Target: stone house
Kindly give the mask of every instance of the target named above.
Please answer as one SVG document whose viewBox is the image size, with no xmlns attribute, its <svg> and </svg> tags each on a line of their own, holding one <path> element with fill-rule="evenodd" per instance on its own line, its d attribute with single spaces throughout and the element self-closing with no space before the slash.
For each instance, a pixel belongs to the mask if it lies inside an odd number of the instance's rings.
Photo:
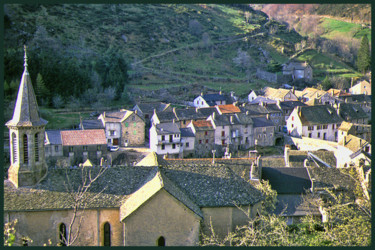
<svg viewBox="0 0 375 250">
<path fill-rule="evenodd" d="M 306 81 L 308 82 L 312 81 L 313 77 L 313 71 L 311 66 L 306 62 L 302 63 L 303 62 L 293 62 L 293 61 L 282 65 L 283 67 L 282 69 L 283 75 L 291 75 L 291 76 L 293 80 L 297 80 L 301 79 Z"/>
<path fill-rule="evenodd" d="M 213 113 L 207 120 L 211 122 L 214 130 L 214 143 L 217 145 L 226 146 L 230 144 L 231 144 L 231 125 L 233 122 L 233 116 L 227 115 L 216 115 L 216 113 Z M 231 124 L 231 120 L 232 118 L 232 122 Z"/>
<path fill-rule="evenodd" d="M 183 158 L 188 156 L 192 156 L 194 155 L 195 143 L 195 136 L 191 128 L 180 128 L 181 134 L 181 139 L 180 154 L 180 158 Z"/>
<path fill-rule="evenodd" d="M 88 159 L 92 162 L 99 163 L 102 157 L 106 157 L 107 151 L 107 141 L 105 136 L 105 132 L 102 128 L 97 130 L 71 130 L 61 131 L 61 137 L 63 152 L 63 156 L 69 158 L 71 164 L 82 163 Z"/>
<path fill-rule="evenodd" d="M 277 89 L 270 87 L 265 87 L 263 90 L 264 94 L 263 96 L 270 99 L 282 101 L 297 101 L 298 99 L 298 97 L 289 89 L 283 89 L 281 88 Z"/>
<path fill-rule="evenodd" d="M 191 128 L 195 136 L 195 154 L 197 157 L 201 157 L 211 155 L 214 148 L 215 140 L 215 130 L 211 121 L 192 121 L 188 126 L 188 128 Z"/>
<path fill-rule="evenodd" d="M 338 129 L 343 119 L 339 116 L 334 108 L 328 105 L 318 105 L 316 106 L 299 106 L 294 109 L 287 121 L 287 129 L 289 134 L 295 137 L 306 137 L 331 141 L 337 141 L 338 135 Z"/>
<path fill-rule="evenodd" d="M 175 112 L 173 112 L 173 110 L 164 111 L 160 112 L 157 112 L 155 109 L 154 113 L 151 118 L 151 127 L 153 123 L 154 124 L 169 123 L 177 122 L 178 120 L 178 118 L 176 116 Z"/>
<path fill-rule="evenodd" d="M 262 117 L 252 117 L 253 123 L 253 127 L 254 133 L 253 131 L 254 142 L 255 146 L 274 146 L 275 144 L 275 126 L 273 122 L 269 119 Z"/>
<path fill-rule="evenodd" d="M 201 95 L 195 98 L 193 102 L 194 103 L 194 107 L 200 108 L 216 106 L 217 105 L 221 105 L 232 104 L 233 102 L 233 96 L 230 96 L 222 94 L 221 91 L 217 94 L 205 94 L 201 93 Z"/>
<path fill-rule="evenodd" d="M 366 154 L 371 154 L 371 144 L 361 138 L 351 135 L 346 135 L 338 142 L 338 146 L 337 150 L 336 155 L 338 161 L 337 163 L 337 167 L 342 167 L 357 166 L 361 165 L 360 161 L 371 165 L 371 158 Z"/>
<path fill-rule="evenodd" d="M 282 112 L 283 122 L 283 126 L 285 126 L 288 119 L 290 115 L 294 109 L 295 107 L 300 106 L 307 106 L 307 105 L 300 101 L 286 101 L 284 102 L 278 102 L 277 104 L 279 108 L 280 108 Z"/>
<path fill-rule="evenodd" d="M 129 146 L 143 146 L 145 143 L 145 122 L 137 113 L 137 111 L 131 111 L 123 109 L 117 112 L 105 112 L 97 118 L 102 121 L 105 131 L 108 145 Z"/>
<path fill-rule="evenodd" d="M 280 106 L 281 101 L 280 103 L 279 99 L 277 102 L 273 104 L 260 102 L 262 103 L 259 104 L 261 105 L 267 110 L 267 114 L 266 117 L 269 116 L 269 118 L 275 125 L 275 131 L 281 132 L 282 131 L 282 127 L 286 124 L 285 123 L 282 110 Z"/>
<path fill-rule="evenodd" d="M 371 143 L 371 125 L 364 125 L 358 124 L 354 125 L 353 123 L 348 123 L 350 122 L 343 121 L 340 126 L 338 130 L 338 141 L 340 141 L 342 140 L 344 136 L 351 135 L 353 135 L 363 139 Z"/>
<path fill-rule="evenodd" d="M 63 148 L 62 143 L 60 130 L 46 130 L 45 133 L 45 156 L 46 160 L 49 158 L 55 158 L 62 157 L 63 155 Z"/>
<path fill-rule="evenodd" d="M 192 121 L 206 120 L 207 116 L 202 113 L 201 113 L 199 108 L 191 108 L 179 109 L 173 108 L 173 111 L 179 123 L 179 127 L 182 128 L 186 128 L 188 124 Z"/>
<path fill-rule="evenodd" d="M 160 155 L 166 155 L 176 157 L 179 155 L 180 151 L 181 136 L 181 132 L 177 124 L 178 123 L 170 123 L 153 124 L 150 130 L 150 149 Z"/>
<path fill-rule="evenodd" d="M 337 111 L 338 114 L 344 121 L 357 124 L 368 124 L 369 119 L 367 114 L 366 113 L 361 107 L 362 106 L 354 104 L 348 103 L 337 103 L 339 104 L 333 106 Z"/>
<path fill-rule="evenodd" d="M 356 95 L 357 94 L 371 95 L 371 82 L 369 83 L 368 81 L 364 80 L 357 83 L 357 84 L 353 86 L 349 89 L 349 93 Z"/>
<path fill-rule="evenodd" d="M 262 194 L 250 184 L 225 166 L 212 165 L 188 166 L 182 167 L 178 165 L 167 164 L 161 168 L 152 166 L 120 167 L 107 168 L 103 174 L 91 186 L 86 196 L 91 197 L 95 195 L 96 199 L 89 199 L 83 217 L 80 234 L 74 246 L 155 246 L 159 245 L 174 246 L 198 246 L 199 238 L 201 233 L 209 233 L 211 224 L 219 237 L 223 237 L 237 226 L 247 224 L 248 218 L 240 208 L 250 212 L 251 217 L 255 216 L 260 208 L 260 203 L 263 199 Z M 99 172 L 99 167 L 69 169 L 49 169 L 46 179 L 35 186 L 15 188 L 8 180 L 4 181 L 4 218 L 5 222 L 18 219 L 16 230 L 22 235 L 28 235 L 33 241 L 28 244 L 34 246 L 40 246 L 51 240 L 53 245 L 61 242 L 60 235 L 61 229 L 70 230 L 68 226 L 73 216 L 71 193 L 66 191 L 64 183 L 69 178 L 74 193 L 76 187 L 81 184 L 83 174 L 90 170 L 93 177 Z M 78 224 L 75 224 L 72 230 L 77 230 Z M 155 153 L 152 158 L 158 158 Z"/>
<path fill-rule="evenodd" d="M 89 119 L 85 120 L 81 120 L 79 125 L 79 129 L 85 130 L 92 129 L 104 129 L 104 127 L 102 121 L 97 119 Z"/>
<path fill-rule="evenodd" d="M 320 104 L 325 105 L 333 105 L 341 101 L 338 98 L 331 96 L 328 92 L 321 90 L 313 88 L 305 88 L 300 94 L 298 97 L 301 101 L 308 105 L 312 106 Z"/>
<path fill-rule="evenodd" d="M 139 103 L 134 106 L 132 110 L 135 111 L 137 110 L 138 114 L 139 115 L 143 118 L 146 124 L 146 128 L 147 126 L 149 127 L 151 126 L 151 122 L 150 121 L 154 113 L 154 110 L 158 112 L 167 111 L 171 111 L 171 107 L 170 104 L 168 104 L 161 102 L 153 102 L 151 103 Z"/>
<path fill-rule="evenodd" d="M 346 103 L 356 104 L 360 106 L 365 112 L 368 116 L 369 120 L 371 120 L 371 116 L 372 100 L 371 96 L 362 94 L 357 95 L 353 95 L 353 94 L 349 96 L 344 96 L 340 98 Z"/>
</svg>

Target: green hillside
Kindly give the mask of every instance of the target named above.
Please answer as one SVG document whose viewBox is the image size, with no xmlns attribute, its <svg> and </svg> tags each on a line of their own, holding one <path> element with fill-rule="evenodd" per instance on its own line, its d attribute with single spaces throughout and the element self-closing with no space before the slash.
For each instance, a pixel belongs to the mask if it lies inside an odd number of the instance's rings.
<svg viewBox="0 0 375 250">
<path fill-rule="evenodd" d="M 284 24 L 268 19 L 267 15 L 246 5 L 188 4 L 103 4 L 61 4 L 55 5 L 7 4 L 4 9 L 5 17 L 5 33 L 4 37 L 5 51 L 5 80 L 10 86 L 19 80 L 23 65 L 23 44 L 27 44 L 30 63 L 29 70 L 35 85 L 37 74 L 41 74 L 50 96 L 46 103 L 53 105 L 57 95 L 61 95 L 63 102 L 76 103 L 80 101 L 82 105 L 104 106 L 115 96 L 114 100 L 121 105 L 134 101 L 131 89 L 150 90 L 167 89 L 175 87 L 204 86 L 213 89 L 227 91 L 234 90 L 237 95 L 244 96 L 251 89 L 258 89 L 271 84 L 255 78 L 256 68 L 266 69 L 271 62 L 282 64 L 297 52 L 296 45 L 306 39 Z M 301 60 L 312 60 L 318 71 L 318 76 L 323 76 L 337 64 L 335 58 L 331 57 L 329 62 L 322 58 L 304 56 Z M 337 68 L 346 74 L 357 74 L 352 68 L 344 64 Z M 332 68 L 323 67 L 319 68 L 319 64 L 329 64 Z M 12 95 L 12 87 L 5 94 Z"/>
</svg>

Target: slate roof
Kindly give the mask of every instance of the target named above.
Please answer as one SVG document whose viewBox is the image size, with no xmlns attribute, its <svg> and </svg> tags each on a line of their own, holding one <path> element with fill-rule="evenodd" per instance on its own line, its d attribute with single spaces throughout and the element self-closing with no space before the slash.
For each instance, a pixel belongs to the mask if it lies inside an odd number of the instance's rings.
<svg viewBox="0 0 375 250">
<path fill-rule="evenodd" d="M 281 101 L 280 104 L 281 109 L 284 110 L 293 110 L 295 107 L 300 106 L 308 106 L 304 103 L 299 101 Z"/>
<path fill-rule="evenodd" d="M 340 117 L 344 119 L 345 121 L 349 121 L 357 119 L 369 118 L 368 117 L 365 111 L 357 104 L 344 103 L 340 103 L 338 106 L 339 113 Z"/>
<path fill-rule="evenodd" d="M 249 102 L 251 104 L 259 104 L 260 102 L 269 103 L 276 103 L 277 101 L 272 99 L 261 96 L 257 96 L 253 101 Z"/>
<path fill-rule="evenodd" d="M 283 64 L 283 71 L 299 70 L 303 70 L 310 65 L 306 62 L 289 62 L 285 64 Z"/>
<path fill-rule="evenodd" d="M 304 162 L 308 157 L 308 152 L 311 152 L 323 161 L 330 165 L 332 167 L 336 167 L 337 161 L 335 155 L 333 151 L 307 151 L 293 150 L 289 150 L 289 166 L 292 167 L 304 167 Z"/>
<path fill-rule="evenodd" d="M 159 135 L 172 134 L 180 134 L 181 132 L 177 124 L 172 122 L 173 123 L 163 123 L 157 124 L 155 125 L 157 134 Z"/>
<path fill-rule="evenodd" d="M 267 119 L 263 117 L 254 117 L 252 118 L 253 122 L 253 126 L 254 128 L 259 127 L 266 127 L 275 126 L 275 125 L 272 121 Z"/>
<path fill-rule="evenodd" d="M 82 124 L 81 129 L 104 129 L 104 127 L 102 121 L 97 119 L 92 119 L 88 120 L 82 120 Z"/>
<path fill-rule="evenodd" d="M 240 107 L 240 108 L 242 111 L 242 112 L 246 113 L 251 116 L 264 116 L 269 113 L 267 109 L 264 107 L 258 104 L 245 104 Z"/>
<path fill-rule="evenodd" d="M 202 112 L 201 114 L 200 109 L 192 108 L 187 108 L 183 109 L 175 109 L 174 112 L 178 120 L 189 120 L 202 119 L 206 119 L 206 117 Z"/>
<path fill-rule="evenodd" d="M 105 119 L 103 120 L 106 122 L 110 122 L 117 123 L 125 121 L 128 117 L 134 113 L 133 111 L 125 110 L 120 110 L 122 111 L 112 112 L 105 112 L 98 117 Z"/>
<path fill-rule="evenodd" d="M 230 98 L 227 97 L 229 96 L 218 94 L 206 94 L 202 95 L 202 97 L 206 102 L 209 106 L 215 106 L 217 101 L 225 101 L 227 105 L 233 103 Z"/>
<path fill-rule="evenodd" d="M 195 137 L 195 136 L 191 128 L 180 128 L 181 133 L 181 137 Z"/>
<path fill-rule="evenodd" d="M 25 53 L 25 64 L 24 70 L 21 81 L 19 87 L 12 120 L 9 121 L 5 124 L 8 126 L 28 126 L 26 127 L 35 126 L 45 126 L 47 123 L 47 121 L 41 118 L 39 114 L 39 111 L 37 102 L 33 88 L 31 80 L 27 67 L 27 62 L 26 51 Z"/>
<path fill-rule="evenodd" d="M 344 131 L 348 131 L 353 128 L 353 123 L 348 123 L 350 122 L 343 121 L 338 129 Z"/>
<path fill-rule="evenodd" d="M 165 111 L 164 110 L 170 106 L 170 104 L 168 104 L 161 102 L 153 102 L 151 103 L 139 103 L 135 106 L 139 106 L 138 107 L 142 113 L 148 113 L 152 114 L 154 112 L 154 108 L 157 112 Z"/>
<path fill-rule="evenodd" d="M 316 98 L 318 99 L 322 97 L 324 95 L 328 93 L 325 91 L 313 88 L 305 88 L 302 92 L 302 97 L 305 97 L 311 100 L 312 99 Z"/>
<path fill-rule="evenodd" d="M 166 190 L 195 212 L 199 213 L 198 207 L 219 207 L 239 205 L 248 205 L 258 203 L 264 198 L 260 192 L 225 166 L 214 167 L 210 166 L 165 166 L 161 168 L 156 167 L 126 166 L 119 166 L 107 168 L 103 175 L 94 182 L 87 193 L 88 201 L 87 208 L 120 208 L 129 196 L 153 179 L 159 171 Z M 64 168 L 54 169 L 50 168 L 46 178 L 33 187 L 24 187 L 16 188 L 8 180 L 4 181 L 4 211 L 32 211 L 66 209 L 71 208 L 72 201 L 71 194 L 66 190 L 77 190 L 79 185 L 82 185 L 82 169 L 86 171 L 91 170 L 94 177 L 99 172 L 99 167 L 87 167 L 83 168 L 69 169 Z"/>
<path fill-rule="evenodd" d="M 62 145 L 61 135 L 60 130 L 45 130 L 45 137 L 46 141 L 48 144 L 57 145 Z"/>
<path fill-rule="evenodd" d="M 339 145 L 343 146 L 349 149 L 353 152 L 355 152 L 369 144 L 367 141 L 361 138 L 348 134 L 350 135 L 345 136 L 342 140 L 338 142 L 338 146 Z"/>
<path fill-rule="evenodd" d="M 278 106 L 276 103 L 267 103 L 265 107 L 269 114 L 270 113 L 281 113 L 282 111 Z"/>
<path fill-rule="evenodd" d="M 73 130 L 61 131 L 61 135 L 62 145 L 65 146 L 89 145 L 91 145 L 107 144 L 107 142 L 104 129 L 94 129 L 92 130 Z"/>
<path fill-rule="evenodd" d="M 354 94 L 347 96 L 340 97 L 345 101 L 346 100 L 348 100 L 348 103 L 354 102 L 355 103 L 370 103 L 372 102 L 371 95 L 366 95 L 362 94 L 352 95 Z"/>
<path fill-rule="evenodd" d="M 141 161 L 136 164 L 136 166 L 142 166 L 146 167 L 155 166 L 153 167 L 160 166 L 165 166 L 169 164 L 162 156 L 155 153 L 156 152 L 152 152 L 150 153 L 144 157 Z"/>
<path fill-rule="evenodd" d="M 156 112 L 157 118 L 159 119 L 160 123 L 169 123 L 173 122 L 173 120 L 177 121 L 178 119 L 173 111 L 164 111 L 162 112 Z"/>
<path fill-rule="evenodd" d="M 216 126 L 228 126 L 236 124 L 240 124 L 239 119 L 238 121 L 237 116 L 230 114 L 223 115 L 225 114 L 221 115 L 216 116 L 215 114 L 215 119 L 212 121 L 214 122 Z"/>
<path fill-rule="evenodd" d="M 281 167 L 275 168 L 269 167 L 262 167 L 262 179 L 268 180 L 270 184 L 272 189 L 276 190 L 278 194 L 300 194 L 304 193 L 307 189 L 311 188 L 311 182 L 306 168 Z"/>
<path fill-rule="evenodd" d="M 271 87 L 268 87 L 264 88 L 264 97 L 270 98 L 272 99 L 276 99 L 283 100 L 287 94 L 291 92 L 291 90 L 279 88 L 280 89 L 276 89 Z"/>
<path fill-rule="evenodd" d="M 296 217 L 304 216 L 309 215 L 321 215 L 320 211 L 319 210 L 318 202 L 317 201 L 314 205 L 305 200 L 303 195 L 287 195 L 283 194 L 285 195 L 279 195 L 277 196 L 277 200 L 276 207 L 273 213 L 281 216 Z"/>
<path fill-rule="evenodd" d="M 328 105 L 318 105 L 314 106 L 308 106 L 296 107 L 299 109 L 301 113 L 299 115 L 303 126 L 317 125 L 330 124 L 337 124 L 343 122 L 342 118 L 337 115 L 337 111 L 332 107 Z"/>
<path fill-rule="evenodd" d="M 214 115 L 220 115 L 216 107 L 208 107 L 206 108 L 199 108 L 199 112 L 205 116 L 205 118 L 207 118 L 214 113 L 216 114 Z"/>
</svg>

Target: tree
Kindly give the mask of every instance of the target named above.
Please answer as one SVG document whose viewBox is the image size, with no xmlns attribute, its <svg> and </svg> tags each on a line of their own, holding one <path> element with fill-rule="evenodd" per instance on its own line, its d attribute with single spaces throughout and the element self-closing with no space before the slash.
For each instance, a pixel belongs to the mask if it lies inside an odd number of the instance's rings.
<svg viewBox="0 0 375 250">
<path fill-rule="evenodd" d="M 356 65 L 358 70 L 364 74 L 370 67 L 371 61 L 370 49 L 369 45 L 369 41 L 367 37 L 367 35 L 364 35 L 361 41 L 361 43 L 358 51 Z"/>
<path fill-rule="evenodd" d="M 39 72 L 37 75 L 36 81 L 36 85 L 35 90 L 36 97 L 39 103 L 41 103 L 41 105 L 48 104 L 49 102 L 50 97 L 51 93 L 48 88 L 47 88 L 42 76 Z"/>
<path fill-rule="evenodd" d="M 237 57 L 233 58 L 233 63 L 234 61 L 235 65 L 239 67 L 243 70 L 245 70 L 250 67 L 252 63 L 252 59 L 248 54 L 246 51 L 242 51 L 242 50 L 240 47 L 237 52 Z"/>
<path fill-rule="evenodd" d="M 107 168 L 100 166 L 99 168 L 87 167 L 81 167 L 81 177 L 82 183 L 75 183 L 70 180 L 68 173 L 66 173 L 66 182 L 64 183 L 66 190 L 70 195 L 72 203 L 71 208 L 73 210 L 73 214 L 69 224 L 66 230 L 67 230 L 66 239 L 63 235 L 61 244 L 67 246 L 72 246 L 77 240 L 79 236 L 81 231 L 81 227 L 84 217 L 85 211 L 88 205 L 93 201 L 103 192 L 105 188 L 104 188 L 98 192 L 94 192 L 90 193 L 91 189 L 93 185 L 105 172 Z"/>
<path fill-rule="evenodd" d="M 52 100 L 52 103 L 53 107 L 59 109 L 57 108 L 62 108 L 64 104 L 63 98 L 58 94 L 54 96 Z"/>
<path fill-rule="evenodd" d="M 322 85 L 323 90 L 328 90 L 333 87 L 333 86 L 329 78 L 328 77 L 327 75 L 324 80 L 321 82 L 321 87 Z"/>
</svg>

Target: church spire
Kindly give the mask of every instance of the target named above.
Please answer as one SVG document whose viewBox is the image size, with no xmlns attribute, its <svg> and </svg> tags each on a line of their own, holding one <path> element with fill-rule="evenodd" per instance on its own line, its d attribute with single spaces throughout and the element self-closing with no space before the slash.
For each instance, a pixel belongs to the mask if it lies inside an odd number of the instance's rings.
<svg viewBox="0 0 375 250">
<path fill-rule="evenodd" d="M 41 119 L 39 115 L 39 111 L 34 91 L 32 85 L 30 76 L 27 67 L 28 66 L 27 59 L 27 53 L 26 46 L 24 46 L 24 70 L 20 84 L 19 88 L 15 107 L 12 120 L 8 121 L 6 125 L 9 126 L 36 126 L 44 125 L 48 122 L 42 119 Z"/>
</svg>

